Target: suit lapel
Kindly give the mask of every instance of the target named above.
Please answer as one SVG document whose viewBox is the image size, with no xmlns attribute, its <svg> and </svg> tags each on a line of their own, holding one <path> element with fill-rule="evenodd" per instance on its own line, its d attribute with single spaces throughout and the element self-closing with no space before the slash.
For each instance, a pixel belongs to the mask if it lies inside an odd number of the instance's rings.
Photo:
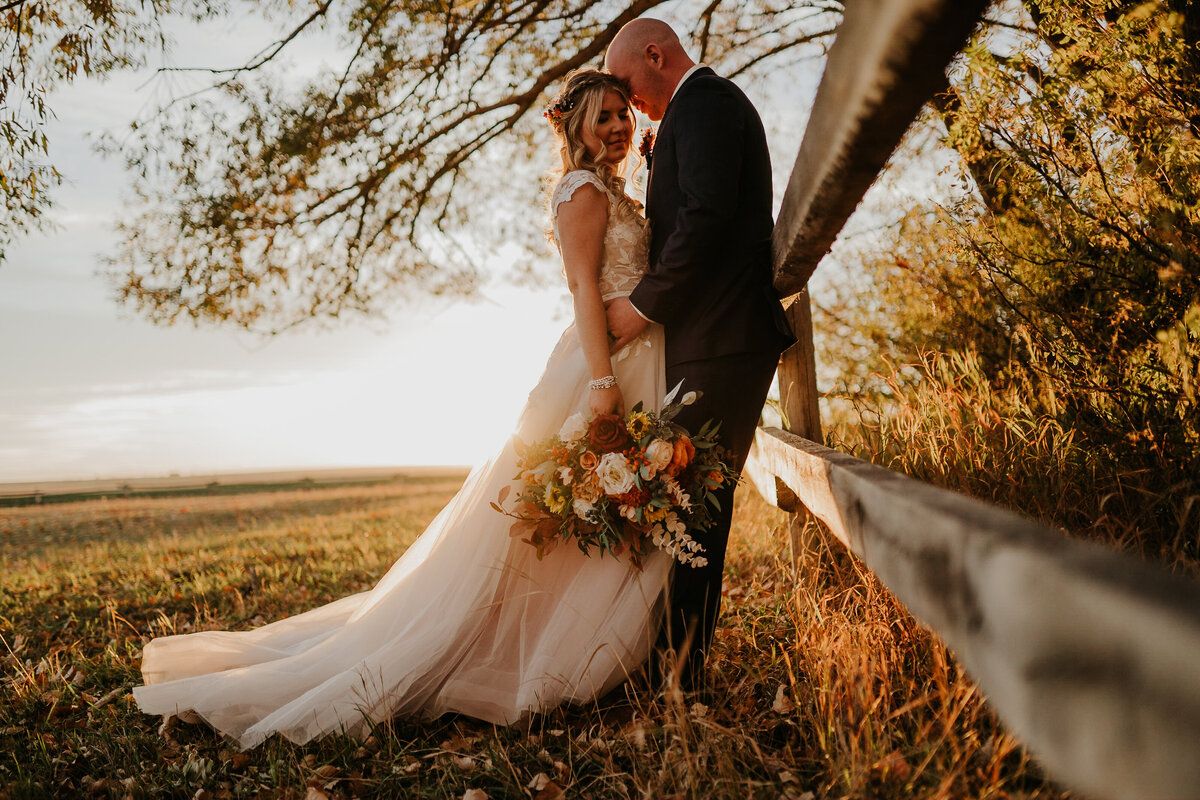
<svg viewBox="0 0 1200 800">
<path fill-rule="evenodd" d="M 716 74 L 710 67 L 702 66 L 690 75 L 686 79 L 678 88 L 665 110 L 656 132 L 656 144 L 669 130 L 669 121 L 671 110 L 675 100 L 697 76 Z M 647 207 L 649 207 L 649 200 L 654 178 L 654 160 L 652 156 L 649 166 L 646 187 Z"/>
</svg>

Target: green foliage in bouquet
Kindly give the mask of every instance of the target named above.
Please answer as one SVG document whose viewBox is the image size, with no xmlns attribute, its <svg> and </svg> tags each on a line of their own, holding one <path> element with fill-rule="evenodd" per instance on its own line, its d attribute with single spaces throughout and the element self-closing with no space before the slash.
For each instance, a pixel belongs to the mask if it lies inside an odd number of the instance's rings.
<svg viewBox="0 0 1200 800">
<path fill-rule="evenodd" d="M 535 547 L 540 559 L 564 541 L 573 541 L 586 555 L 595 550 L 617 556 L 627 554 L 636 565 L 655 547 L 669 553 L 681 563 L 699 567 L 707 563 L 702 546 L 688 533 L 706 530 L 714 523 L 710 512 L 721 509 L 716 490 L 739 477 L 723 459 L 724 449 L 718 442 L 719 423 L 708 421 L 694 435 L 672 420 L 684 406 L 693 403 L 699 394 L 691 391 L 675 404 L 672 391 L 660 412 L 646 411 L 640 402 L 624 416 L 609 414 L 586 419 L 581 413 L 567 419 L 556 436 L 519 450 L 520 487 L 512 510 L 503 507 L 512 487 L 504 487 L 492 508 L 515 519 L 510 532 Z"/>
</svg>

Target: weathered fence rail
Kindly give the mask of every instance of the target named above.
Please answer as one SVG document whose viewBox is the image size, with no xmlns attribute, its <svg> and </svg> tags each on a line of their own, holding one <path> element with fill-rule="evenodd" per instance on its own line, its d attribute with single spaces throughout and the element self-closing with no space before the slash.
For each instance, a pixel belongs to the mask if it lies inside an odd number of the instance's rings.
<svg viewBox="0 0 1200 800">
<path fill-rule="evenodd" d="M 787 510 L 807 509 L 867 565 L 919 620 L 932 628 L 952 649 L 1002 718 L 1057 778 L 1100 797 L 1197 797 L 1200 784 L 1200 586 L 1105 548 L 1071 539 L 1054 530 L 976 500 L 930 486 L 777 429 L 760 429 L 748 475 L 765 495 Z"/>
<path fill-rule="evenodd" d="M 914 480 L 819 445 L 820 434 L 807 281 L 924 102 L 944 83 L 944 70 L 982 15 L 985 3 L 975 0 L 847 0 L 844 20 L 833 46 L 781 209 L 775 237 L 776 287 L 791 298 L 789 310 L 801 340 L 780 363 L 781 401 L 789 430 L 760 429 L 746 471 L 763 496 L 785 510 L 811 513 L 881 578 L 890 591 L 950 646 L 1010 729 L 1030 747 L 1052 776 L 1093 796 L 1119 798 L 1200 798 L 1200 585 L 1113 551 L 1076 540 L 1014 514 Z"/>
</svg>

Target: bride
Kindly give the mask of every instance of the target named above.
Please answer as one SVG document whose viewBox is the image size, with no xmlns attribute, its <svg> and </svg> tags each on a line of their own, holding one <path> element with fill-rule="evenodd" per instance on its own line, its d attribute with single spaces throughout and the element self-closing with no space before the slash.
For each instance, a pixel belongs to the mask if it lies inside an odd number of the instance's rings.
<svg viewBox="0 0 1200 800">
<path fill-rule="evenodd" d="M 210 631 L 155 639 L 143 649 L 143 685 L 133 689 L 139 708 L 150 714 L 194 714 L 247 749 L 278 733 L 299 744 L 336 730 L 363 736 L 370 726 L 400 714 L 433 717 L 452 711 L 502 725 L 571 701 L 586 702 L 619 685 L 647 656 L 661 616 L 671 557 L 654 550 L 638 570 L 625 559 L 585 556 L 574 546 L 560 546 L 539 561 L 534 548 L 509 534 L 511 520 L 488 505 L 517 474 L 515 445 L 547 439 L 573 414 L 619 413 L 636 402 L 657 410 L 666 391 L 662 328 L 654 325 L 611 357 L 603 303 L 631 292 L 647 263 L 647 227 L 639 206 L 624 193 L 623 173 L 634 130 L 631 102 L 622 83 L 606 73 L 585 69 L 572 74 L 545 114 L 558 134 L 563 173 L 549 201 L 552 226 L 573 300 L 575 319 L 556 346 L 506 445 L 492 460 L 474 469 L 457 495 L 372 589 L 247 632 Z"/>
</svg>

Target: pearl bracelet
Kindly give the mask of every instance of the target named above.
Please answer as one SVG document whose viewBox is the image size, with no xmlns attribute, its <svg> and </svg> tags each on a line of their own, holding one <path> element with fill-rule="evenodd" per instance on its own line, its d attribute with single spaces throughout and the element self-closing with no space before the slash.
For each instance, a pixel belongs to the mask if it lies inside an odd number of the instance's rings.
<svg viewBox="0 0 1200 800">
<path fill-rule="evenodd" d="M 612 388 L 617 385 L 617 378 L 613 375 L 609 375 L 604 377 L 589 381 L 589 389 L 596 390 Z"/>
</svg>

